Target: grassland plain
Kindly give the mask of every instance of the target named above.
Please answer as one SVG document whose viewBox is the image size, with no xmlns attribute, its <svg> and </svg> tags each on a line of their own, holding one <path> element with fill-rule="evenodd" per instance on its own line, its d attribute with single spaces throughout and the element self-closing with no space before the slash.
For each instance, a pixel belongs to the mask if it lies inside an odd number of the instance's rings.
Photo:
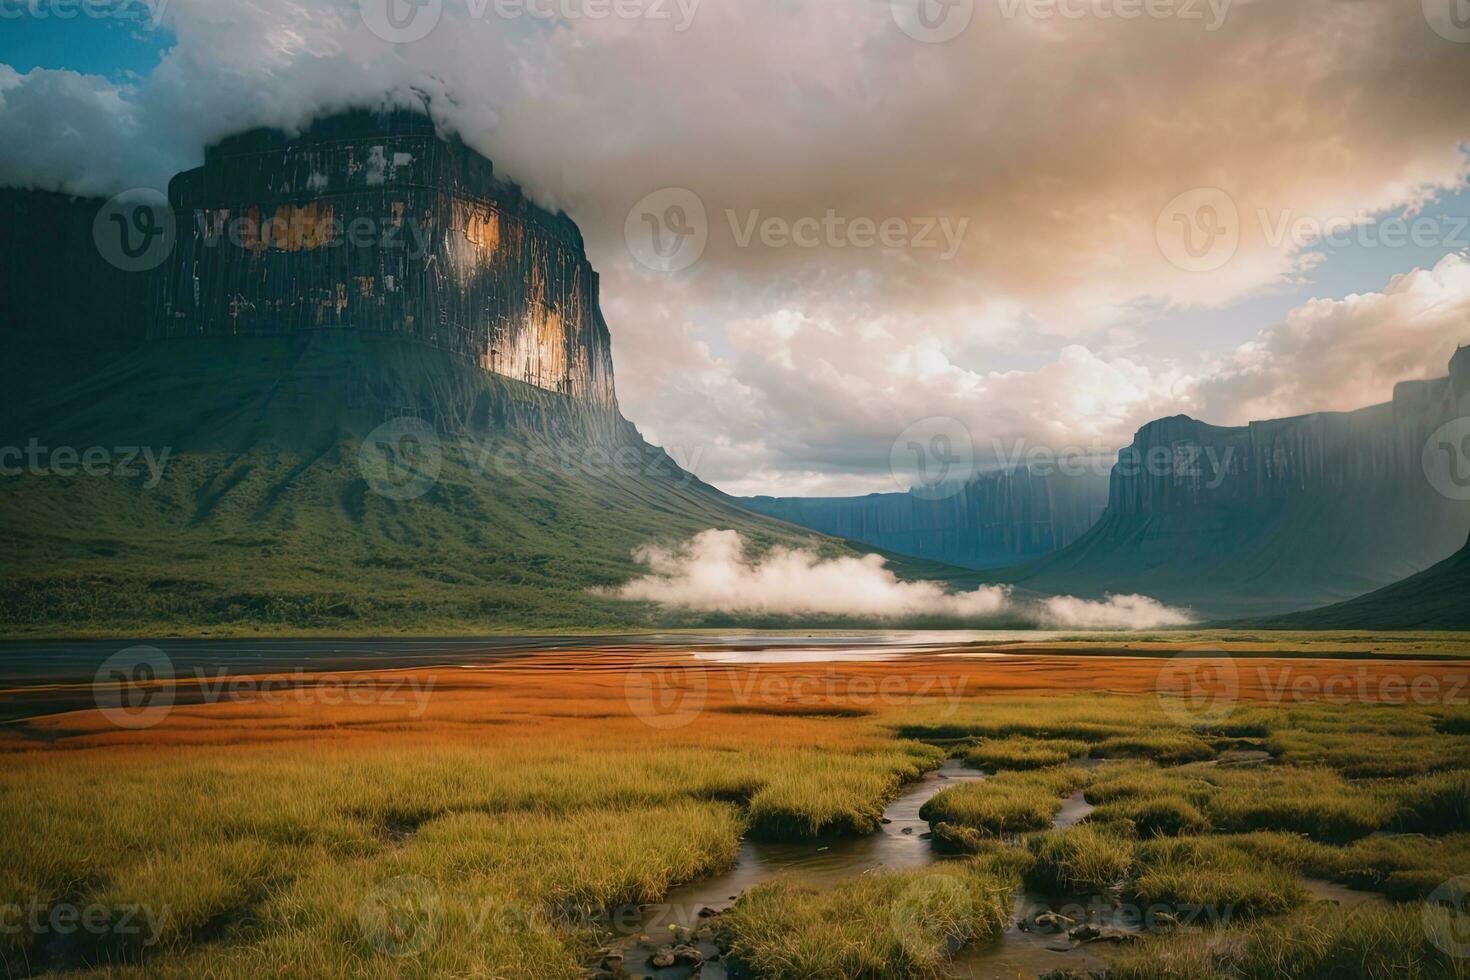
<svg viewBox="0 0 1470 980">
<path fill-rule="evenodd" d="M 918 872 L 875 872 L 824 885 L 781 880 L 758 885 L 715 922 L 728 954 L 762 977 L 923 977 L 941 974 L 956 946 L 991 944 L 1010 922 L 1017 883 L 1155 908 L 1169 923 L 1204 905 L 1213 917 L 1151 935 L 1113 958 L 1114 976 L 1466 978 L 1470 967 L 1430 924 L 1465 924 L 1427 901 L 1470 870 L 1470 710 L 1431 699 L 1385 698 L 1371 679 L 1366 700 L 1272 702 L 1282 676 L 1328 679 L 1363 662 L 1254 658 L 1264 678 L 1244 677 L 1231 704 L 1208 703 L 1194 722 L 1158 690 L 1158 676 L 1177 662 L 1136 656 L 915 656 L 888 662 L 743 666 L 697 663 L 669 650 L 540 655 L 473 670 L 437 668 L 413 672 L 434 685 L 428 702 L 367 697 L 344 704 L 301 686 L 285 700 L 252 699 L 248 683 L 217 702 L 176 706 L 148 728 L 120 727 L 98 709 L 29 719 L 3 729 L 0 783 L 0 946 L 7 972 L 130 977 L 382 976 L 577 977 L 606 934 L 610 910 L 659 902 L 674 885 L 729 867 L 747 834 L 814 841 L 870 832 L 899 788 L 953 753 L 975 756 L 1009 774 L 944 790 L 930 804 L 971 853 Z M 1463 660 L 1371 661 L 1373 679 L 1410 674 L 1445 692 L 1470 668 Z M 1311 878 L 1382 892 L 1388 903 L 1344 909 L 1313 902 Z M 1064 794 L 1079 786 L 1098 809 L 1076 828 L 1047 829 Z M 1369 772 L 1397 740 L 1412 757 L 1390 775 Z M 396 691 L 397 671 L 360 674 L 364 690 Z M 1042 819 L 995 820 L 990 784 L 1002 809 Z M 1198 746 L 1194 749 L 1154 761 L 1156 747 Z M 1064 761 L 1036 767 L 1038 751 Z"/>
</svg>

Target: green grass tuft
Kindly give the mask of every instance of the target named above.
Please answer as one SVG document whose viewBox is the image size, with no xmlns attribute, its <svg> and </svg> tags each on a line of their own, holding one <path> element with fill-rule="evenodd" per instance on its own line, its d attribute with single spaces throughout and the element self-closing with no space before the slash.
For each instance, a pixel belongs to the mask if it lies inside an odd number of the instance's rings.
<svg viewBox="0 0 1470 980">
<path fill-rule="evenodd" d="M 1035 859 L 1027 873 L 1027 881 L 1045 890 L 1075 893 L 1106 889 L 1126 877 L 1132 862 L 1134 845 L 1131 840 L 1087 824 L 1036 835 L 1027 843 Z"/>
<path fill-rule="evenodd" d="M 1070 739 L 1036 739 L 1023 736 L 1011 736 L 1006 738 L 985 739 L 965 752 L 963 757 L 967 765 L 988 770 L 1019 770 L 1041 768 L 1063 764 L 1070 759 L 1085 757 L 1090 747 L 1085 741 Z"/>
<path fill-rule="evenodd" d="M 973 860 L 908 872 L 863 875 L 824 889 L 785 879 L 761 885 L 744 894 L 718 926 L 729 947 L 729 955 L 756 976 L 772 980 L 810 980 L 821 977 L 879 980 L 886 978 L 936 978 L 946 975 L 946 961 L 959 947 L 996 938 L 1009 922 L 1010 897 L 1017 882 L 1013 877 L 995 872 L 986 862 Z"/>
</svg>

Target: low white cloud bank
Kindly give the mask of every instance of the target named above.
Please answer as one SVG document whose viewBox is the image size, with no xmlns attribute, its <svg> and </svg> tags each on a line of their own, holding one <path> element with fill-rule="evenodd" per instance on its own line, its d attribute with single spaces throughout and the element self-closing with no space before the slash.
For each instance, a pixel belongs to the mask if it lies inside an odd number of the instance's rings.
<svg viewBox="0 0 1470 980">
<path fill-rule="evenodd" d="M 1041 625 L 1050 627 L 1084 629 L 1152 629 L 1161 627 L 1186 625 L 1193 620 L 1182 610 L 1169 607 L 1148 596 L 1132 594 L 1128 595 L 1110 595 L 1099 601 L 1082 599 L 1070 596 L 1052 597 L 1041 602 Z"/>
<path fill-rule="evenodd" d="M 952 593 L 933 583 L 899 581 L 878 554 L 825 558 L 809 550 L 775 547 L 758 558 L 747 557 L 745 542 L 737 531 L 710 529 L 671 549 L 647 545 L 635 551 L 635 559 L 649 567 L 651 574 L 637 578 L 611 592 L 619 598 L 652 601 L 670 607 L 708 611 L 745 612 L 779 615 L 847 615 L 893 619 L 920 616 L 941 616 L 969 619 L 991 617 L 1009 608 L 1009 589 L 1003 586 L 983 587 L 970 592 Z"/>
<path fill-rule="evenodd" d="M 817 615 L 893 619 L 936 616 L 971 621 L 1005 617 L 1059 627 L 1140 629 L 1188 623 L 1189 617 L 1146 596 L 1112 596 L 1097 602 L 1066 597 L 1046 600 L 1039 605 L 1013 601 L 1009 585 L 986 586 L 967 592 L 949 592 L 936 583 L 900 581 L 879 554 L 827 558 L 807 549 L 776 547 L 757 557 L 750 554 L 740 533 L 732 530 L 709 529 L 674 547 L 644 546 L 635 551 L 634 558 L 648 567 L 649 573 L 604 593 L 621 599 L 651 601 L 667 607 L 690 610 L 775 615 Z"/>
</svg>

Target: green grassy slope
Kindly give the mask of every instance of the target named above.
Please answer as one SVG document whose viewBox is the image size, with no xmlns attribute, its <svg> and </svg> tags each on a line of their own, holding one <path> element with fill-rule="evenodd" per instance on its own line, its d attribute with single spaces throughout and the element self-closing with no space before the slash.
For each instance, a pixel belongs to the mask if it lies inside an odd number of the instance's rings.
<svg viewBox="0 0 1470 980">
<path fill-rule="evenodd" d="M 300 633 L 471 633 L 507 630 L 624 629 L 671 624 L 644 606 L 597 597 L 588 588 L 619 583 L 633 574 L 632 549 L 647 542 L 672 542 L 711 527 L 735 528 L 760 545 L 804 542 L 837 552 L 842 544 L 745 511 L 682 471 L 617 415 L 575 414 L 562 397 L 460 365 L 438 351 L 397 340 L 327 333 L 309 337 L 179 341 L 152 346 L 84 382 L 61 389 L 0 421 L 0 446 L 107 447 L 144 446 L 170 454 L 156 487 L 140 463 L 134 476 L 42 473 L 0 477 L 0 524 L 9 557 L 0 572 L 0 630 L 7 634 Z M 417 499 L 392 499 L 372 491 L 360 465 L 359 445 L 384 419 L 405 415 L 426 419 L 439 433 L 442 461 L 437 480 Z"/>
<path fill-rule="evenodd" d="M 1450 558 L 1402 581 L 1348 601 L 1283 616 L 1240 624 L 1257 628 L 1326 630 L 1335 629 L 1409 629 L 1470 630 L 1470 541 Z"/>
</svg>

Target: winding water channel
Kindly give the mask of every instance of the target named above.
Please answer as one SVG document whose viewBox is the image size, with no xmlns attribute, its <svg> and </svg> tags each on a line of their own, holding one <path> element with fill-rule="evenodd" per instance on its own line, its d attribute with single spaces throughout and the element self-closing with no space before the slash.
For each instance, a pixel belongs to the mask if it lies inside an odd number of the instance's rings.
<svg viewBox="0 0 1470 980">
<path fill-rule="evenodd" d="M 650 962 L 654 944 L 670 942 L 671 926 L 698 931 L 707 916 L 730 908 L 741 893 L 757 885 L 786 875 L 821 886 L 876 870 L 897 871 L 922 867 L 948 858 L 935 852 L 926 836 L 930 827 L 918 816 L 922 806 L 937 793 L 956 782 L 982 780 L 987 776 L 952 759 L 907 787 L 884 811 L 885 823 L 874 835 L 801 843 L 742 842 L 734 866 L 722 873 L 674 888 L 663 903 L 645 908 L 634 929 L 627 922 L 613 945 L 622 953 L 624 968 L 632 974 L 674 978 L 690 975 L 687 967 L 655 968 Z M 962 950 L 953 962 L 955 975 L 966 979 L 1032 977 L 1058 967 L 1096 968 L 1104 964 L 1100 949 L 1067 943 L 1066 937 L 1021 928 L 1036 914 L 1054 906 L 1041 897 L 1022 890 L 1016 894 L 1011 925 L 997 941 Z M 1055 826 L 1071 826 L 1093 809 L 1078 793 L 1066 800 L 1054 821 Z M 699 975 L 704 980 L 721 980 L 728 975 L 722 962 L 706 962 Z M 715 949 L 708 942 L 696 943 L 707 954 Z"/>
<path fill-rule="evenodd" d="M 718 952 L 703 930 L 709 916 L 729 909 L 744 891 L 782 876 L 790 876 L 821 887 L 868 872 L 915 869 L 950 858 L 935 852 L 927 838 L 928 826 L 918 815 L 923 804 L 955 782 L 982 780 L 988 776 L 953 759 L 906 787 L 885 810 L 885 823 L 871 836 L 802 843 L 743 841 L 733 866 L 723 873 L 676 887 L 661 904 L 644 908 L 616 927 L 617 938 L 610 944 L 623 958 L 623 968 L 633 975 L 675 980 L 693 974 L 687 966 L 655 968 L 650 961 L 655 948 L 682 937 L 708 957 Z M 1032 927 L 1038 914 L 1057 910 L 1081 919 L 1080 909 L 1095 912 L 1093 921 L 1117 939 L 1143 931 L 1141 922 L 1099 897 L 1045 895 L 1023 888 L 1014 893 L 1010 925 L 997 939 L 964 947 L 953 958 L 950 971 L 959 980 L 1029 980 L 1057 969 L 1099 971 L 1119 946 L 1109 942 L 1073 942 L 1064 934 Z M 1314 899 L 1333 901 L 1345 906 L 1384 901 L 1383 896 L 1308 878 L 1304 882 Z M 1064 801 L 1052 823 L 1057 828 L 1073 826 L 1093 810 L 1080 791 Z M 731 975 L 718 959 L 705 962 L 697 975 L 703 980 L 723 980 Z"/>
</svg>

